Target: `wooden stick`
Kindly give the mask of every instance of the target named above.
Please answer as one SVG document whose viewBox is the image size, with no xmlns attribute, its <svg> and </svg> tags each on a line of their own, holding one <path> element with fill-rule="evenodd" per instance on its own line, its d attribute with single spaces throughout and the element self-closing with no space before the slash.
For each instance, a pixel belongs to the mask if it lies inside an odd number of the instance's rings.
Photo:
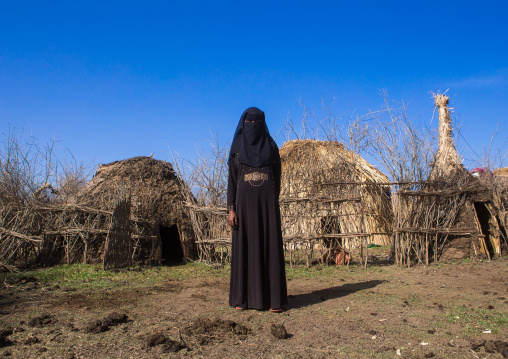
<svg viewBox="0 0 508 359">
<path fill-rule="evenodd" d="M 402 232 L 406 233 L 437 234 L 459 235 L 472 235 L 472 233 L 467 231 L 454 230 L 447 228 L 439 229 L 441 228 L 399 228 L 394 230 L 395 232 L 402 233 Z"/>
<path fill-rule="evenodd" d="M 39 236 L 29 236 L 1 227 L 0 228 L 0 232 L 14 237 L 28 241 L 37 243 L 41 243 L 43 242 L 43 238 Z"/>
<path fill-rule="evenodd" d="M 425 241 L 426 253 L 425 251 L 426 259 L 426 264 L 428 267 L 429 263 L 429 243 L 428 234 L 425 234 Z"/>
</svg>

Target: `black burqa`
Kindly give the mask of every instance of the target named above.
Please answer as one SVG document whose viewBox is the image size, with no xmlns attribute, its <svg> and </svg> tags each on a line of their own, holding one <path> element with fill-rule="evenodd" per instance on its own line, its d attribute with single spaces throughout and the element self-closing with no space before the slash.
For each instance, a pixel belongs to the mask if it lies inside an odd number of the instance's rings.
<svg viewBox="0 0 508 359">
<path fill-rule="evenodd" d="M 233 229 L 230 291 L 229 304 L 234 307 L 258 309 L 278 309 L 287 304 L 287 293 L 279 202 L 281 165 L 278 148 L 268 132 L 263 111 L 252 106 L 243 113 L 233 139 L 228 163 L 229 169 L 227 208 L 236 212 L 239 225 Z"/>
</svg>

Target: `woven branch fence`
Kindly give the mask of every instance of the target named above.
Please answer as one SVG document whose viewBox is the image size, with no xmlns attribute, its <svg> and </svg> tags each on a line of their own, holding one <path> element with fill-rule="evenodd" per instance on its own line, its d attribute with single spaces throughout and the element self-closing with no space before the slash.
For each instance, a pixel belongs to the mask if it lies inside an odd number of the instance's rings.
<svg viewBox="0 0 508 359">
<path fill-rule="evenodd" d="M 392 194 L 393 212 L 392 222 L 388 223 L 394 232 L 380 232 L 378 227 L 372 227 L 372 231 L 367 230 L 365 217 L 374 215 L 366 211 L 362 199 L 366 191 L 372 196 L 386 196 L 386 183 L 381 186 L 370 182 L 321 183 L 312 187 L 321 189 L 299 197 L 282 195 L 280 200 L 284 249 L 290 265 L 301 264 L 309 265 L 316 260 L 322 260 L 337 245 L 349 251 L 354 250 L 359 256 L 360 264 L 367 265 L 367 244 L 373 243 L 376 236 L 388 238 L 393 248 L 396 265 L 408 266 L 439 261 L 443 255 L 458 247 L 466 256 L 491 257 L 490 252 L 501 254 L 501 245 L 506 245 L 506 232 L 507 200 L 496 206 L 490 199 L 489 189 L 474 183 L 467 184 L 465 181 L 444 189 L 442 183 L 432 182 L 388 183 L 400 189 Z M 201 207 L 193 205 L 189 206 L 200 260 L 218 263 L 230 262 L 231 231 L 227 223 L 227 207 Z M 477 211 L 474 202 L 483 204 L 492 214 L 489 221 L 490 242 Z M 343 223 L 348 223 L 347 227 L 343 227 Z"/>
<path fill-rule="evenodd" d="M 394 247 L 396 264 L 403 266 L 409 266 L 415 263 L 428 265 L 432 261 L 437 261 L 441 259 L 457 259 L 469 257 L 483 257 L 491 259 L 492 255 L 501 256 L 502 247 L 508 244 L 506 236 L 506 212 L 508 201 L 503 201 L 496 190 L 503 179 L 485 178 L 483 182 L 473 178 L 468 175 L 461 174 L 453 177 L 448 177 L 446 181 L 432 180 L 411 185 L 411 189 L 404 185 L 394 194 Z"/>
<path fill-rule="evenodd" d="M 444 247 L 453 238 L 457 236 L 472 236 L 471 230 L 468 226 L 457 227 L 456 224 L 459 218 L 459 214 L 465 205 L 468 194 L 474 188 L 462 189 L 433 189 L 429 183 L 425 182 L 413 185 L 411 191 L 404 188 L 395 193 L 394 202 L 394 212 L 395 216 L 394 227 L 394 247 L 396 264 L 410 266 L 414 261 L 427 264 L 432 260 L 437 261 Z"/>
<path fill-rule="evenodd" d="M 360 262 L 366 266 L 367 245 L 372 242 L 372 238 L 377 235 L 390 235 L 390 233 L 366 232 L 364 223 L 365 219 L 360 197 L 332 198 L 321 195 L 302 198 L 280 197 L 284 249 L 287 255 L 290 265 L 300 264 L 304 263 L 308 265 L 315 259 L 321 260 L 336 247 L 340 246 L 349 251 L 356 249 L 360 249 Z M 203 261 L 217 263 L 228 263 L 231 259 L 231 230 L 227 223 L 227 207 L 204 207 L 188 204 L 191 220 L 196 237 L 199 259 Z M 360 192 L 367 185 L 360 183 L 345 185 L 350 193 Z M 348 233 L 341 232 L 341 222 L 349 222 Z M 332 186 L 337 189 L 343 186 Z"/>
<path fill-rule="evenodd" d="M 20 207 L 5 205 L 0 208 L 0 263 L 9 265 L 26 267 L 30 264 L 49 265 L 63 262 L 68 264 L 77 262 L 88 263 L 96 262 L 102 258 L 105 240 L 109 232 L 113 212 L 75 205 L 41 205 L 35 204 Z M 132 258 L 148 257 L 153 241 L 158 239 L 153 230 L 154 223 L 147 220 L 131 216 L 131 226 L 130 231 L 133 242 Z"/>
</svg>

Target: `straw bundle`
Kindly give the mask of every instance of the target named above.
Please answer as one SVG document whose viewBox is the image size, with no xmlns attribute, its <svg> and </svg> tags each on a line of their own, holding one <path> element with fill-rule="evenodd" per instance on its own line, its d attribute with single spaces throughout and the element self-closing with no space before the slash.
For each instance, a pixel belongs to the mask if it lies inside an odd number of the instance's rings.
<svg viewBox="0 0 508 359">
<path fill-rule="evenodd" d="M 460 157 L 457 152 L 454 145 L 452 135 L 452 130 L 450 114 L 448 107 L 449 97 L 441 94 L 436 94 L 434 97 L 435 104 L 438 109 L 439 115 L 439 126 L 438 130 L 439 134 L 438 146 L 438 150 L 435 156 L 432 170 L 430 175 L 430 179 L 433 180 L 440 178 L 447 178 L 452 177 L 457 173 L 461 175 L 468 173 L 468 172 L 462 164 Z"/>
</svg>

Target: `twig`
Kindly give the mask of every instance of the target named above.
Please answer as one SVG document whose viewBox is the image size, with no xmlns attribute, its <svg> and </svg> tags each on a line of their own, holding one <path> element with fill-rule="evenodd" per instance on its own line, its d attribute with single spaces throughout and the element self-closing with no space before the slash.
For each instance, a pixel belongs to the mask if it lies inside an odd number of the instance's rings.
<svg viewBox="0 0 508 359">
<path fill-rule="evenodd" d="M 183 343 L 184 346 L 188 347 L 188 346 L 187 342 L 182 338 L 184 337 L 182 337 L 180 329 L 178 327 L 174 327 L 172 328 L 177 330 L 179 339 L 181 343 Z"/>
</svg>

